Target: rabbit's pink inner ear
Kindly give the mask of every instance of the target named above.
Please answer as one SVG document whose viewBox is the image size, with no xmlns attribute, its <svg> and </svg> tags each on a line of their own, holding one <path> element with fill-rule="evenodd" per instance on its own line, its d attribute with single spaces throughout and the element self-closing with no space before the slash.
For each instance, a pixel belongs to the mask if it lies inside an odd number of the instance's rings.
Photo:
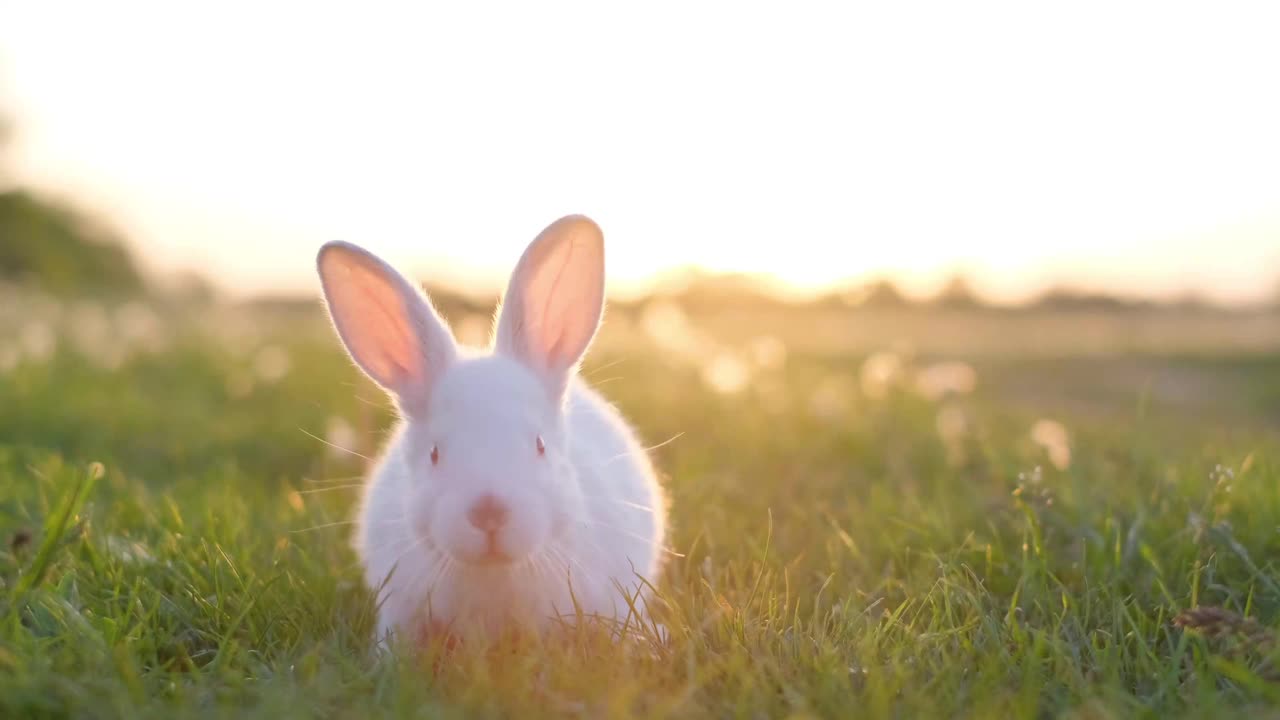
<svg viewBox="0 0 1280 720">
<path fill-rule="evenodd" d="M 597 330 L 603 309 L 604 291 L 604 250 L 602 234 L 594 222 L 582 216 L 569 216 L 554 223 L 541 233 L 528 248 L 513 274 L 502 308 L 495 339 L 498 350 L 518 357 L 536 370 L 550 373 L 559 384 L 563 382 L 561 375 L 572 370 L 585 353 Z"/>
<path fill-rule="evenodd" d="M 402 302 L 391 288 L 375 274 L 357 264 L 337 263 L 333 271 L 336 277 L 331 286 L 329 304 L 335 321 L 352 355 L 376 380 L 387 386 L 394 386 L 421 372 L 420 347 L 416 347 L 405 319 L 407 315 Z"/>
<path fill-rule="evenodd" d="M 318 264 L 327 304 L 337 332 L 354 360 L 373 380 L 399 396 L 403 402 L 416 405 L 425 394 L 430 376 L 438 372 L 450 356 L 451 340 L 446 329 L 418 292 L 393 270 L 372 256 L 352 246 L 330 244 L 322 250 Z"/>
</svg>

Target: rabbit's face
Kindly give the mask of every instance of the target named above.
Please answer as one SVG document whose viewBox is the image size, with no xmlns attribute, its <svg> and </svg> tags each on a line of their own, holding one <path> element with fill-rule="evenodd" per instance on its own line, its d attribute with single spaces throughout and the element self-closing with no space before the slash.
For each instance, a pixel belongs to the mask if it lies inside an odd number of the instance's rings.
<svg viewBox="0 0 1280 720">
<path fill-rule="evenodd" d="M 403 511 L 427 549 L 442 551 L 461 562 L 483 565 L 533 561 L 580 516 L 583 499 L 567 458 L 562 413 L 567 388 L 601 321 L 604 299 L 604 244 L 599 227 L 583 216 L 566 216 L 548 226 L 526 249 L 512 274 L 493 336 L 492 356 L 464 357 L 447 326 L 415 285 L 373 254 L 344 242 L 326 243 L 316 262 L 333 325 L 357 366 L 395 398 L 406 419 L 408 480 Z"/>
<path fill-rule="evenodd" d="M 565 533 L 584 503 L 565 450 L 561 410 L 542 383 L 519 363 L 497 355 L 457 362 L 438 382 L 424 420 L 409 422 L 410 469 L 405 511 L 413 530 L 425 546 L 466 564 L 505 565 L 534 558 Z"/>
</svg>

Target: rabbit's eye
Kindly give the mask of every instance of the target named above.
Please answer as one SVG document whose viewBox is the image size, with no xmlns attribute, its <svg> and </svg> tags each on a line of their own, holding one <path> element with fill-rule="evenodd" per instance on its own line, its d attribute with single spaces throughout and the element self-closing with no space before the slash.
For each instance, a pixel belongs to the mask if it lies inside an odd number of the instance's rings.
<svg viewBox="0 0 1280 720">
<path fill-rule="evenodd" d="M 439 461 L 439 453 L 438 446 L 433 445 L 430 455 L 432 465 L 438 465 Z"/>
<path fill-rule="evenodd" d="M 536 449 L 539 456 L 544 456 L 546 450 L 545 443 L 539 434 L 536 438 Z"/>
</svg>

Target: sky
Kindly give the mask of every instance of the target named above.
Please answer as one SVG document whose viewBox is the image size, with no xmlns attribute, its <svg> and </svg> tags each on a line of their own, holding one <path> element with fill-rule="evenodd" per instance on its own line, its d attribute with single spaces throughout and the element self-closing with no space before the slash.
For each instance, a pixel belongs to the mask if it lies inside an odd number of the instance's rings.
<svg viewBox="0 0 1280 720">
<path fill-rule="evenodd" d="M 575 211 L 593 216 L 606 231 L 610 282 L 621 291 L 642 288 L 656 273 L 691 264 L 715 271 L 765 273 L 801 291 L 887 275 L 911 292 L 925 293 L 962 271 L 990 298 L 1016 300 L 1059 282 L 1132 295 L 1177 295 L 1189 289 L 1227 303 L 1270 297 L 1280 285 L 1280 5 L 1273 3 L 928 3 L 580 2 L 498 3 L 80 2 L 44 0 L 0 7 L 0 100 L 15 126 L 9 169 L 20 181 L 74 198 L 121 230 L 154 270 L 196 269 L 228 289 L 256 292 L 313 288 L 313 257 L 321 242 L 338 238 L 361 244 L 423 279 L 498 288 L 526 243 L 555 217 Z"/>
</svg>

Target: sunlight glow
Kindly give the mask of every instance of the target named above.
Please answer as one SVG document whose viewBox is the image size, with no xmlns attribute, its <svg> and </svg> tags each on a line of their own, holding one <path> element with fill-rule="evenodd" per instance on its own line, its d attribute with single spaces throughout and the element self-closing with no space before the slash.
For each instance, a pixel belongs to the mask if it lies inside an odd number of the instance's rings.
<svg viewBox="0 0 1280 720">
<path fill-rule="evenodd" d="M 351 4 L 225 2 L 200 6 L 133 1 L 107 4 L 19 2 L 0 21 L 0 68 L 14 120 L 17 177 L 85 200 L 138 243 L 152 267 L 206 271 L 224 286 L 256 290 L 310 288 L 312 254 L 322 241 L 339 238 L 362 244 L 425 277 L 472 282 L 496 290 L 528 239 L 561 213 L 583 212 L 600 221 L 610 241 L 610 279 L 623 290 L 679 265 L 768 274 L 792 286 L 811 289 L 853 278 L 892 276 L 910 291 L 927 292 L 954 271 L 966 271 L 992 298 L 1017 298 L 1059 281 L 1127 293 L 1175 294 L 1189 287 L 1227 301 L 1272 294 L 1280 273 L 1280 108 L 1275 99 L 1280 5 L 1078 2 L 1054 7 L 1027 3 L 649 3 L 639 6 L 587 3 Z"/>
</svg>

